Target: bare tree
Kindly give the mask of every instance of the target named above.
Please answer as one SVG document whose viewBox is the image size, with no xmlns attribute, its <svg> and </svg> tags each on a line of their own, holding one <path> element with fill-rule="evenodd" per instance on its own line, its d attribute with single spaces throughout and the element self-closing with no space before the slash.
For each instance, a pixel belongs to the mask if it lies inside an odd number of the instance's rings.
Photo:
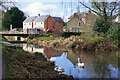
<svg viewBox="0 0 120 80">
<path fill-rule="evenodd" d="M 117 0 L 114 2 L 90 2 L 91 4 L 91 6 L 88 6 L 84 4 L 84 3 L 79 0 L 78 1 L 79 3 L 86 8 L 90 10 L 98 15 L 106 18 L 108 16 L 113 16 L 114 15 L 117 10 L 118 12 L 119 4 L 118 0 Z"/>
<path fill-rule="evenodd" d="M 110 1 L 112 2 L 105 2 L 106 0 L 102 0 L 102 2 L 101 2 L 98 0 L 87 0 L 91 2 L 85 2 L 82 0 L 77 0 L 76 4 L 77 3 L 81 4 L 78 6 L 81 6 L 87 9 L 88 9 L 93 12 L 99 16 L 107 18 L 105 17 L 110 16 L 112 16 L 116 14 L 117 12 L 118 14 L 118 12 L 119 8 L 118 10 L 119 6 L 119 0 L 114 0 L 114 2 Z M 86 4 L 84 3 L 88 3 L 91 5 Z M 71 4 L 73 2 L 69 3 Z M 66 0 L 63 1 L 65 2 Z M 69 0 L 71 1 L 72 1 L 73 0 Z M 107 0 L 108 1 L 110 0 Z M 62 3 L 63 5 L 63 2 Z"/>
<path fill-rule="evenodd" d="M 0 2 L 0 7 L 5 10 L 6 10 L 11 6 L 16 6 L 17 2 L 14 0 L 3 0 L 1 1 Z"/>
</svg>

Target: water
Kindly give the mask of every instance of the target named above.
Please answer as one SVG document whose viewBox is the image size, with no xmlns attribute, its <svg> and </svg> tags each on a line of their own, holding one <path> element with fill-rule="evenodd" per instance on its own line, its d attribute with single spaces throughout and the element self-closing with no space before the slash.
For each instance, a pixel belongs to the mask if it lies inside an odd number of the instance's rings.
<svg viewBox="0 0 120 80">
<path fill-rule="evenodd" d="M 59 71 L 59 74 L 65 74 L 69 76 L 72 75 L 75 79 L 82 78 L 118 78 L 119 76 L 118 59 L 118 55 L 117 55 L 113 52 L 108 52 L 104 53 L 100 52 L 96 53 L 92 52 L 83 52 L 77 51 L 79 52 L 73 51 L 71 50 L 67 52 L 63 52 L 57 51 L 54 49 L 50 47 L 41 47 L 37 45 L 23 44 L 22 43 L 23 47 L 23 50 L 26 51 L 30 52 L 31 53 L 38 52 L 43 54 L 47 60 L 51 61 L 55 61 L 55 69 L 53 70 Z"/>
</svg>

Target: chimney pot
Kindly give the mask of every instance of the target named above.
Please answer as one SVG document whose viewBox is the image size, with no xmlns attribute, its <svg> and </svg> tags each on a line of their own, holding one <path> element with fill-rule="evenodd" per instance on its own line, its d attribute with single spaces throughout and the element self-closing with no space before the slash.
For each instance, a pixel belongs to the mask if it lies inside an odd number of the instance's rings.
<svg viewBox="0 0 120 80">
<path fill-rule="evenodd" d="M 74 16 L 76 16 L 76 13 L 74 13 Z"/>
<path fill-rule="evenodd" d="M 40 16 L 40 14 L 37 15 Z"/>
<path fill-rule="evenodd" d="M 89 9 L 88 14 L 91 14 L 91 11 Z"/>
</svg>

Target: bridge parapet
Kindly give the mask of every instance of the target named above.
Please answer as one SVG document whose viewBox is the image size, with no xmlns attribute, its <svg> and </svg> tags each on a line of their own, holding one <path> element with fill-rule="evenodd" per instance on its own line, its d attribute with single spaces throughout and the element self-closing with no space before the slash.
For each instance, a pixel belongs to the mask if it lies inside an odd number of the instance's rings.
<svg viewBox="0 0 120 80">
<path fill-rule="evenodd" d="M 0 34 L 27 34 L 27 33 L 20 31 L 0 31 Z"/>
</svg>

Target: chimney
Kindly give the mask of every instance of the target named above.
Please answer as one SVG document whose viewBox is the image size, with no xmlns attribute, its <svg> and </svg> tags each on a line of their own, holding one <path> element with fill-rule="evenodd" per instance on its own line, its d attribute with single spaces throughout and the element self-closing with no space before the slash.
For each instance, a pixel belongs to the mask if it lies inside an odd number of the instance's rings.
<svg viewBox="0 0 120 80">
<path fill-rule="evenodd" d="M 80 11 L 77 12 L 80 13 Z"/>
<path fill-rule="evenodd" d="M 40 14 L 37 15 L 40 16 Z"/>
<path fill-rule="evenodd" d="M 88 15 L 92 13 L 91 12 L 89 9 L 88 14 Z"/>
<path fill-rule="evenodd" d="M 74 16 L 78 15 L 76 14 L 78 13 L 74 13 Z"/>
</svg>

